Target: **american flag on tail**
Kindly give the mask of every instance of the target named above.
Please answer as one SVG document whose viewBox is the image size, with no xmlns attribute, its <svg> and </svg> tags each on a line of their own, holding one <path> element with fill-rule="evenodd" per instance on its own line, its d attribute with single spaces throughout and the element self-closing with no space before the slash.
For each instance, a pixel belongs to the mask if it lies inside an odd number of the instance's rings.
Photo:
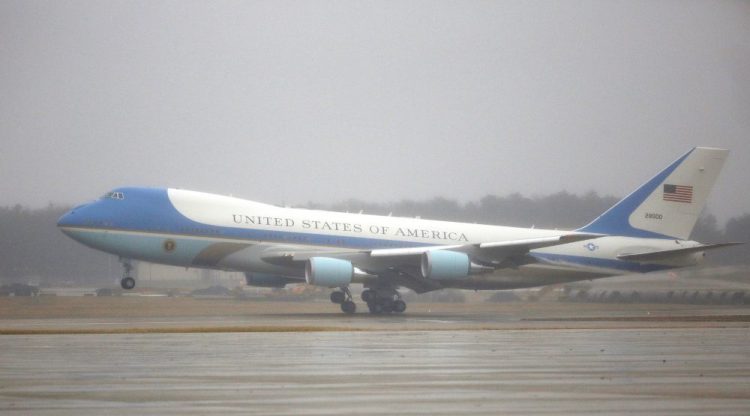
<svg viewBox="0 0 750 416">
<path fill-rule="evenodd" d="M 693 187 L 691 186 L 665 184 L 663 187 L 663 200 L 667 201 L 685 203 L 691 203 L 693 196 Z"/>
</svg>

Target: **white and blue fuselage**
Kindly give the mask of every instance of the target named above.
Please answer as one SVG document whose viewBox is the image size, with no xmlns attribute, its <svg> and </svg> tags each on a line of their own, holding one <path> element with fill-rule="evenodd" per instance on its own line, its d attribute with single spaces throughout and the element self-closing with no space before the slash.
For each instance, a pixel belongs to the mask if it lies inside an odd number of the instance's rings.
<svg viewBox="0 0 750 416">
<path fill-rule="evenodd" d="M 531 229 L 406 218 L 285 208 L 224 196 L 174 189 L 144 188 L 119 188 L 95 202 L 77 207 L 61 218 L 58 225 L 70 237 L 90 247 L 127 258 L 177 266 L 209 268 L 269 274 L 304 279 L 304 269 L 270 262 L 266 259 L 278 253 L 308 251 L 336 253 L 339 257 L 356 256 L 364 251 L 421 247 L 450 246 L 522 240 L 558 235 L 560 230 Z M 484 273 L 460 279 L 441 282 L 441 286 L 482 289 L 503 289 L 533 286 L 635 272 L 646 272 L 696 264 L 700 256 L 693 253 L 676 264 L 644 263 L 619 260 L 618 254 L 696 245 L 696 242 L 660 239 L 607 236 L 595 239 L 531 250 L 525 260 L 512 269 L 503 268 L 494 273 Z M 367 271 L 373 274 L 383 272 L 370 264 Z"/>
</svg>

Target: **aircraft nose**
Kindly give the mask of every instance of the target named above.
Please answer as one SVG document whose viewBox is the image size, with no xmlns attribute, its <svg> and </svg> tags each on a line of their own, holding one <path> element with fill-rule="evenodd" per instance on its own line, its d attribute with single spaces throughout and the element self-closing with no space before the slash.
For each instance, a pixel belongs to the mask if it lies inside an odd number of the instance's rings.
<svg viewBox="0 0 750 416">
<path fill-rule="evenodd" d="M 57 227 L 69 227 L 73 226 L 80 225 L 80 215 L 75 212 L 77 211 L 86 206 L 87 205 L 81 205 L 72 209 L 60 217 L 57 222 Z"/>
<path fill-rule="evenodd" d="M 57 227 L 62 227 L 71 226 L 73 222 L 74 212 L 75 211 L 71 210 L 66 213 L 59 218 L 57 222 Z"/>
</svg>

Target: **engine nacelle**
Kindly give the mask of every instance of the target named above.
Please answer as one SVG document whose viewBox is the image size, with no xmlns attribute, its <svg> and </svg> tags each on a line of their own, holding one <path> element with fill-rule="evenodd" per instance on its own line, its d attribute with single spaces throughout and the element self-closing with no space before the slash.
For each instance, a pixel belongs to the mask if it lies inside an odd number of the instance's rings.
<svg viewBox="0 0 750 416">
<path fill-rule="evenodd" d="M 289 283 L 293 283 L 297 280 L 293 279 L 276 275 L 261 273 L 245 273 L 246 282 L 248 286 L 272 288 L 282 288 Z"/>
<path fill-rule="evenodd" d="M 334 258 L 318 257 L 312 257 L 307 261 L 305 269 L 305 279 L 308 284 L 327 287 L 337 287 L 346 286 L 351 283 L 354 273 L 354 268 L 351 262 Z"/>
<path fill-rule="evenodd" d="M 453 280 L 466 278 L 471 273 L 471 262 L 467 254 L 444 250 L 424 251 L 421 261 L 421 272 L 423 277 L 436 280 Z"/>
</svg>

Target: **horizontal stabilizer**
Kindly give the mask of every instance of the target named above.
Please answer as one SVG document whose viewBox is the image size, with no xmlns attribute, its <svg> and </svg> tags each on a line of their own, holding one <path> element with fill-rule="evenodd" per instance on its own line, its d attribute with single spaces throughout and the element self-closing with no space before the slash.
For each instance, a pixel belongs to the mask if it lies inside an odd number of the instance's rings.
<svg viewBox="0 0 750 416">
<path fill-rule="evenodd" d="M 742 242 L 728 242 L 726 243 L 708 244 L 685 248 L 674 249 L 632 254 L 626 254 L 617 256 L 618 259 L 628 261 L 642 262 L 661 261 L 671 258 L 687 254 L 701 252 L 726 247 L 743 244 Z"/>
</svg>

